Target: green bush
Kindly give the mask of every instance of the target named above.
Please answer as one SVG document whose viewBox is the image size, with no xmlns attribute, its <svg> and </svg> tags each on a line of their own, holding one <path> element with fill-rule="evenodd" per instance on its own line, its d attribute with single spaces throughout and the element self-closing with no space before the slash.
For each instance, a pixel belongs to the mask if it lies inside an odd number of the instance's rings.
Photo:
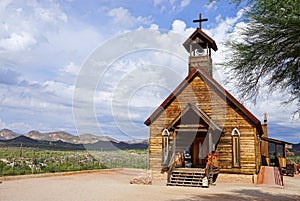
<svg viewBox="0 0 300 201">
<path fill-rule="evenodd" d="M 298 164 L 300 164 L 300 156 L 296 155 L 297 156 L 292 156 L 286 157 L 289 159 L 293 161 Z"/>
<path fill-rule="evenodd" d="M 123 151 L 119 150 L 113 151 L 65 151 L 43 150 L 24 148 L 22 150 L 22 155 L 19 148 L 0 148 L 0 158 L 8 160 L 11 164 L 15 160 L 15 166 L 13 167 L 9 166 L 1 161 L 0 162 L 0 176 L 13 175 L 27 174 L 48 173 L 68 171 L 89 170 L 95 169 L 118 168 L 147 168 L 147 150 L 131 150 Z M 31 164 L 35 166 L 31 171 L 30 167 L 26 164 Z"/>
</svg>

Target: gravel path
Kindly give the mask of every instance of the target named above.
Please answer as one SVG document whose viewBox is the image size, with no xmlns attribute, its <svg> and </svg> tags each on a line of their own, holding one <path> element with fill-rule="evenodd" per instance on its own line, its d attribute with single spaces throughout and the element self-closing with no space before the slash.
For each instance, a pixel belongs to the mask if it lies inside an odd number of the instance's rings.
<svg viewBox="0 0 300 201">
<path fill-rule="evenodd" d="M 84 174 L 74 174 L 62 176 L 56 176 L 35 178 L 25 177 L 25 179 L 3 180 L 0 186 L 0 201 L 127 201 L 141 201 L 162 201 L 166 200 L 173 201 L 219 200 L 270 200 L 274 201 L 293 200 L 300 200 L 300 174 L 293 177 L 284 177 L 285 188 L 272 188 L 257 186 L 253 184 L 225 183 L 218 183 L 214 186 L 210 186 L 210 188 L 199 188 L 175 187 L 165 186 L 165 182 L 156 182 L 151 185 L 141 185 L 129 184 L 129 180 L 136 175 L 140 174 L 142 171 L 126 169 L 128 170 L 116 170 L 102 171 Z"/>
</svg>

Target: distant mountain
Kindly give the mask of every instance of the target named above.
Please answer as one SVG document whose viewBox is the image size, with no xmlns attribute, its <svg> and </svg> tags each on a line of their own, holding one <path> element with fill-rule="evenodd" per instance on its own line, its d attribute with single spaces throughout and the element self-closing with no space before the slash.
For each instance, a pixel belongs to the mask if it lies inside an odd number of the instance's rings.
<svg viewBox="0 0 300 201">
<path fill-rule="evenodd" d="M 84 134 L 77 136 L 75 136 L 63 131 L 50 132 L 46 133 L 42 133 L 36 130 L 33 130 L 23 135 L 16 133 L 8 129 L 2 129 L 0 132 L 0 147 L 28 147 L 44 149 L 69 150 L 82 150 L 86 149 L 97 150 L 105 150 L 128 149 L 147 149 L 148 145 L 147 141 L 137 141 L 121 142 L 110 137 L 104 136 L 99 136 L 92 134 Z"/>
<path fill-rule="evenodd" d="M 7 142 L 9 144 L 19 144 L 21 143 L 24 144 L 22 143 L 27 144 L 36 144 L 40 141 L 24 136 L 25 135 L 21 135 L 15 138 L 4 141 L 5 142 Z"/>
<path fill-rule="evenodd" d="M 0 130 L 0 140 L 7 140 L 12 139 L 21 135 L 21 134 L 14 132 L 11 130 L 5 128 L 5 129 Z"/>
<path fill-rule="evenodd" d="M 111 150 L 117 150 L 122 149 L 120 150 L 138 149 L 142 150 L 143 149 L 147 149 L 148 145 L 140 143 L 136 144 L 129 144 L 125 142 L 107 141 L 97 141 L 96 143 L 86 144 L 76 144 L 60 141 L 62 140 L 54 141 L 49 141 L 32 139 L 32 138 L 22 135 L 15 138 L 7 140 L 0 140 L 0 147 L 26 147 L 42 149 L 59 150 L 100 150 L 104 151 Z"/>
<path fill-rule="evenodd" d="M 33 139 L 40 140 L 53 141 L 57 141 L 61 140 L 61 141 L 70 143 L 79 144 L 81 143 L 80 138 L 77 136 L 75 136 L 63 131 L 50 132 L 46 133 L 42 133 L 38 131 L 34 130 L 31 131 L 24 135 Z"/>
<path fill-rule="evenodd" d="M 48 141 L 36 140 L 26 136 L 22 135 L 12 139 L 6 140 L 0 140 L 0 147 L 26 147 L 42 149 L 59 150 L 83 150 L 86 148 L 81 144 L 76 144 L 68 143 L 60 141 L 56 141 L 52 142 Z"/>
<path fill-rule="evenodd" d="M 34 130 L 29 132 L 28 133 L 24 135 L 33 139 L 39 140 L 54 141 L 61 141 L 76 144 L 90 144 L 95 143 L 99 141 L 109 141 L 118 143 L 119 141 L 116 140 L 112 138 L 105 136 L 99 136 L 92 134 L 82 134 L 78 136 L 75 136 L 66 132 L 62 131 L 61 131 L 42 133 L 38 131 Z"/>
<path fill-rule="evenodd" d="M 140 143 L 141 144 L 148 144 L 148 140 L 129 140 L 131 141 L 126 141 L 126 143 L 131 144 L 136 144 Z"/>
<path fill-rule="evenodd" d="M 91 144 L 84 144 L 85 148 L 89 150 L 119 150 L 117 149 L 125 150 L 129 150 L 136 149 L 143 150 L 148 148 L 148 144 L 138 143 L 133 144 L 129 144 L 125 142 L 106 141 L 105 141 L 98 141 L 98 142 Z"/>
<path fill-rule="evenodd" d="M 99 136 L 92 134 L 82 134 L 80 135 L 79 136 L 80 140 L 82 144 L 90 144 L 95 143 L 99 141 L 103 141 L 112 142 L 119 143 L 119 141 L 109 137 L 105 136 Z"/>
</svg>

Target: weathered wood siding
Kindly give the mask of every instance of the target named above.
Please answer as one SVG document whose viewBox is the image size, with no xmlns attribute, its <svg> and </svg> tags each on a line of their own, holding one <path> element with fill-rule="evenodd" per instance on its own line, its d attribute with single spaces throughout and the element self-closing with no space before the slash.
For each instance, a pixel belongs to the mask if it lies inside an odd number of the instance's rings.
<svg viewBox="0 0 300 201">
<path fill-rule="evenodd" d="M 188 86 L 180 92 L 180 93 L 151 124 L 149 128 L 149 168 L 154 171 L 161 171 L 162 155 L 162 138 L 161 134 L 163 129 L 186 107 L 188 103 L 194 103 L 210 117 L 219 127 L 223 129 L 223 133 L 217 146 L 216 152 L 218 155 L 218 163 L 221 172 L 232 173 L 253 174 L 257 172 L 259 158 L 259 147 L 256 138 L 256 130 L 254 125 L 248 120 L 246 116 L 229 104 L 225 97 L 225 93 L 218 93 L 212 88 L 198 75 L 193 78 Z M 232 168 L 232 138 L 231 133 L 234 128 L 238 128 L 240 135 L 240 168 Z"/>
</svg>

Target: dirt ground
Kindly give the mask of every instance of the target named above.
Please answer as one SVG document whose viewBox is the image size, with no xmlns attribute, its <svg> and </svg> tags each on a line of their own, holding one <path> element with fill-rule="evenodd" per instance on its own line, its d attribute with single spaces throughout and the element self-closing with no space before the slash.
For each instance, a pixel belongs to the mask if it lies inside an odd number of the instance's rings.
<svg viewBox="0 0 300 201">
<path fill-rule="evenodd" d="M 223 183 L 217 182 L 216 185 L 205 188 L 181 187 L 176 187 L 166 186 L 164 181 L 155 182 L 151 185 L 143 185 L 129 184 L 130 179 L 137 175 L 141 174 L 141 171 L 127 169 L 125 170 L 115 170 L 101 171 L 83 174 L 76 174 L 33 178 L 29 177 L 25 177 L 10 179 L 0 178 L 2 182 L 0 185 L 0 201 L 127 201 L 133 201 L 137 200 L 148 201 L 185 201 L 208 200 L 270 200 L 274 201 L 295 200 L 300 200 L 300 175 L 295 175 L 295 177 L 284 177 L 285 188 L 274 188 L 258 186 L 254 184 L 236 183 Z"/>
</svg>

